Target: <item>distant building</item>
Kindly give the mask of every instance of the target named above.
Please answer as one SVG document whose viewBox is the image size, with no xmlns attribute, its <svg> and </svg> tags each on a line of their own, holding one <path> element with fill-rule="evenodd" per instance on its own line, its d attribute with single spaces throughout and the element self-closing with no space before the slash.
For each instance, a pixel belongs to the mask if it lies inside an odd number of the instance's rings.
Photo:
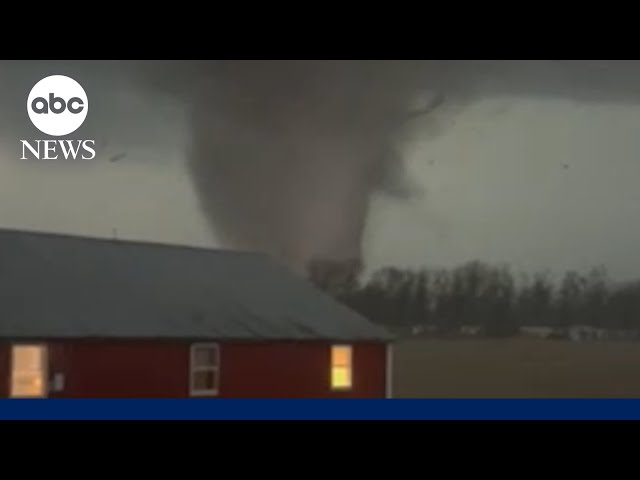
<svg viewBox="0 0 640 480">
<path fill-rule="evenodd" d="M 598 328 L 593 327 L 585 325 L 574 325 L 569 327 L 568 332 L 569 339 L 573 341 L 584 342 L 601 340 L 602 337 Z"/>
<path fill-rule="evenodd" d="M 483 329 L 482 326 L 474 325 L 464 325 L 460 327 L 460 331 L 461 335 L 466 336 L 479 336 L 483 333 Z"/>
<path fill-rule="evenodd" d="M 546 339 L 551 337 L 554 332 L 554 328 L 547 326 L 524 326 L 519 328 L 522 335 L 538 338 Z"/>
<path fill-rule="evenodd" d="M 594 341 L 619 341 L 623 342 L 632 341 L 637 341 L 640 337 L 638 330 L 608 329 L 577 325 L 569 328 L 569 336 L 571 340 L 583 342 Z"/>
<path fill-rule="evenodd" d="M 136 398 L 171 397 L 382 397 L 390 395 L 390 337 L 386 332 L 289 272 L 265 255 L 47 234 L 0 230 L 0 397 L 121 397 Z"/>
<path fill-rule="evenodd" d="M 414 336 L 435 335 L 438 331 L 438 326 L 430 324 L 428 325 L 416 325 L 411 327 L 411 335 Z"/>
<path fill-rule="evenodd" d="M 630 329 L 616 329 L 608 330 L 600 329 L 601 338 L 610 341 L 623 341 L 621 342 L 638 341 L 640 338 L 640 333 L 638 330 Z"/>
</svg>

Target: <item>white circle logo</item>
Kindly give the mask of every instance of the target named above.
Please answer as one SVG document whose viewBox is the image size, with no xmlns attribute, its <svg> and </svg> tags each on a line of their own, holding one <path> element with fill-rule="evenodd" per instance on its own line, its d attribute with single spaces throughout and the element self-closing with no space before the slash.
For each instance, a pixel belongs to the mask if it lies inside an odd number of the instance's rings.
<svg viewBox="0 0 640 480">
<path fill-rule="evenodd" d="M 52 136 L 65 136 L 77 130 L 83 123 L 86 118 L 88 110 L 88 98 L 82 86 L 76 81 L 69 77 L 60 75 L 54 75 L 45 78 L 36 83 L 29 94 L 27 102 L 27 109 L 29 117 L 35 127 L 45 134 Z"/>
</svg>

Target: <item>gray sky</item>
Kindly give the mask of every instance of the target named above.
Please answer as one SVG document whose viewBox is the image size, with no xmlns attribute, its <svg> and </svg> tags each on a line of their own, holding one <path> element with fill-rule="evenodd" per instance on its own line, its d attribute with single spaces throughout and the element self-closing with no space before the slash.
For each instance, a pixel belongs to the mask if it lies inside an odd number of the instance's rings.
<svg viewBox="0 0 640 480">
<path fill-rule="evenodd" d="M 442 110 L 414 125 L 404 147 L 410 180 L 424 191 L 413 199 L 394 199 L 377 195 L 366 223 L 364 253 L 369 269 L 387 265 L 452 265 L 472 259 L 510 263 L 519 268 L 560 270 L 605 265 L 616 279 L 640 276 L 640 191 L 637 186 L 640 175 L 640 63 L 607 61 L 574 62 L 472 61 L 433 66 L 437 80 L 428 87 L 446 93 Z M 186 162 L 187 129 L 183 104 L 150 92 L 143 94 L 118 70 L 101 66 L 64 65 L 57 70 L 81 81 L 89 97 L 90 111 L 84 126 L 72 138 L 96 138 L 99 156 L 92 162 L 27 162 L 18 160 L 19 138 L 43 138 L 28 122 L 25 105 L 29 88 L 53 67 L 10 64 L 0 67 L 3 90 L 0 124 L 0 226 L 110 237 L 117 228 L 118 237 L 207 246 L 218 243 L 201 211 Z M 127 156 L 114 163 L 108 158 L 123 151 Z"/>
</svg>

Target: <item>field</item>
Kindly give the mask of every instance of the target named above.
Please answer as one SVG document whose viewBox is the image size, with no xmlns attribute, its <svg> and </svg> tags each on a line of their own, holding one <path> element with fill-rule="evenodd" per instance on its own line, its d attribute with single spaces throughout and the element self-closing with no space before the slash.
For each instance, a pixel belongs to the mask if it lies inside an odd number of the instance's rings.
<svg viewBox="0 0 640 480">
<path fill-rule="evenodd" d="M 449 340 L 427 339 L 414 339 L 398 342 L 394 347 L 394 398 L 466 398 L 571 397 L 575 398 L 594 397 L 640 397 L 640 343 L 579 343 L 557 340 L 541 340 L 525 338 L 502 340 L 467 339 Z"/>
</svg>

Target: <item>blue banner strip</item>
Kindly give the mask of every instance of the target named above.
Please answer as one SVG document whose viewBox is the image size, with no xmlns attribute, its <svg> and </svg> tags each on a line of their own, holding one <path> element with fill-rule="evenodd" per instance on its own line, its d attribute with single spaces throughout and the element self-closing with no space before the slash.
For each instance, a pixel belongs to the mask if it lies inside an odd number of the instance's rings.
<svg viewBox="0 0 640 480">
<path fill-rule="evenodd" d="M 22 419 L 97 420 L 258 420 L 415 420 L 640 420 L 640 399 L 420 399 L 368 400 L 350 399 L 298 399 L 160 399 L 156 400 L 130 399 L 39 399 L 28 400 L 6 399 L 0 401 L 0 420 Z"/>
</svg>

